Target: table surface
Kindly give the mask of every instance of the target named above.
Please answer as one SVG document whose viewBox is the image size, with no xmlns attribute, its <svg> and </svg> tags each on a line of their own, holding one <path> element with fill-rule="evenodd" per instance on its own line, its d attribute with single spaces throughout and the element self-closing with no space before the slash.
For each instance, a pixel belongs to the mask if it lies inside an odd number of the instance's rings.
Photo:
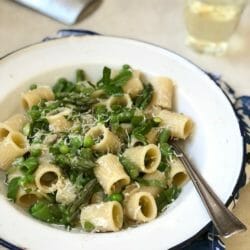
<svg viewBox="0 0 250 250">
<path fill-rule="evenodd" d="M 12 1 L 4 0 L 0 0 L 0 57 L 11 51 L 29 44 L 39 41 L 46 36 L 55 34 L 58 29 L 67 28 L 76 28 L 92 30 L 104 34 L 127 37 L 138 39 L 153 43 L 172 50 L 189 59 L 198 65 L 209 71 L 220 74 L 226 79 L 231 86 L 236 90 L 238 94 L 250 95 L 249 69 L 250 65 L 250 6 L 248 5 L 244 12 L 239 26 L 236 33 L 231 40 L 229 49 L 225 56 L 216 57 L 199 54 L 186 47 L 185 42 L 186 33 L 183 18 L 183 1 L 161 0 L 154 1 L 150 0 L 98 0 L 81 16 L 79 21 L 75 25 L 67 26 L 20 5 Z M 234 212 L 250 229 L 250 215 L 249 211 L 250 203 L 250 184 L 241 190 L 241 197 Z M 243 250 L 250 249 L 250 230 L 242 234 L 236 235 L 229 239 L 225 240 L 226 244 L 228 250 Z"/>
</svg>

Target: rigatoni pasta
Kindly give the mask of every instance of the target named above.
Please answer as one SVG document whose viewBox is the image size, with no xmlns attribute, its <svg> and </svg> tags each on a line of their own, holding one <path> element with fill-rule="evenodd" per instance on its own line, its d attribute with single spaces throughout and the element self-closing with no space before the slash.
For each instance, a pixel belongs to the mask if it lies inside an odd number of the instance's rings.
<svg viewBox="0 0 250 250">
<path fill-rule="evenodd" d="M 131 160 L 133 162 L 137 165 L 141 172 L 147 173 L 151 173 L 155 171 L 159 165 L 161 160 L 161 154 L 159 149 L 156 145 L 152 144 L 148 144 L 147 146 L 139 146 L 131 148 L 126 149 L 124 153 L 124 156 Z"/>
<path fill-rule="evenodd" d="M 157 217 L 157 208 L 154 197 L 148 192 L 142 191 L 138 191 L 129 196 L 125 203 L 125 213 L 128 218 L 137 222 L 137 223 L 141 223 L 150 221 Z"/>
<path fill-rule="evenodd" d="M 166 77 L 158 77 L 151 80 L 153 81 L 151 82 L 154 89 L 154 91 L 151 103 L 150 102 L 150 106 L 154 106 L 159 107 L 157 106 L 164 108 L 172 110 L 172 101 L 174 93 L 174 86 L 172 80 Z"/>
<path fill-rule="evenodd" d="M 141 80 L 140 79 L 141 72 L 138 70 L 133 70 L 131 79 L 130 79 L 124 84 L 123 89 L 124 93 L 126 93 L 133 97 L 137 96 L 143 89 L 143 84 Z"/>
<path fill-rule="evenodd" d="M 171 139 L 185 139 L 191 134 L 192 122 L 188 116 L 170 111 L 173 105 L 174 89 L 173 82 L 167 77 L 159 77 L 153 78 L 152 82 L 146 82 L 138 70 L 134 70 L 128 65 L 124 65 L 121 69 L 114 74 L 109 67 L 103 67 L 103 74 L 96 84 L 88 80 L 83 70 L 77 70 L 75 79 L 60 78 L 52 87 L 38 86 L 34 84 L 21 97 L 22 105 L 25 110 L 25 114 L 16 114 L 0 124 L 0 169 L 6 171 L 7 197 L 28 212 L 32 217 L 50 224 L 59 224 L 69 228 L 81 227 L 85 232 L 116 232 L 125 228 L 152 221 L 162 212 L 177 198 L 188 178 L 185 169 L 171 146 Z"/>
<path fill-rule="evenodd" d="M 0 169 L 7 170 L 11 165 L 11 164 L 16 158 L 21 156 L 25 154 L 28 150 L 28 143 L 25 137 L 21 133 L 17 132 L 12 132 L 8 134 L 8 135 L 0 144 Z"/>
<path fill-rule="evenodd" d="M 45 193 L 51 193 L 55 192 L 58 188 L 58 183 L 60 183 L 60 180 L 62 176 L 61 170 L 56 166 L 51 164 L 42 164 L 44 165 L 40 165 L 34 174 L 35 182 L 36 185 L 40 192 Z"/>
<path fill-rule="evenodd" d="M 182 114 L 171 112 L 166 110 L 162 110 L 156 115 L 162 119 L 161 127 L 162 126 L 166 128 L 170 131 L 172 137 L 180 138 L 181 139 L 185 139 L 191 134 L 193 125 L 191 119 L 188 117 Z"/>
<path fill-rule="evenodd" d="M 130 178 L 126 173 L 123 168 L 123 167 L 119 161 L 118 157 L 112 154 L 108 154 L 101 157 L 97 160 L 97 165 L 94 170 L 95 175 L 100 184 L 103 188 L 105 193 L 107 194 L 111 194 L 114 192 L 120 192 L 123 186 L 127 186 L 130 182 Z"/>
<path fill-rule="evenodd" d="M 1 141 L 11 132 L 20 132 L 22 129 L 24 125 L 27 121 L 27 117 L 25 115 L 21 114 L 15 114 L 5 121 L 0 123 L 0 141 Z"/>
<path fill-rule="evenodd" d="M 86 134 L 86 136 L 88 136 L 97 142 L 93 145 L 93 150 L 97 150 L 96 151 L 105 153 L 106 152 L 115 152 L 119 151 L 120 146 L 120 142 L 118 137 L 114 134 L 107 128 L 103 125 L 97 125 L 89 130 Z"/>
<path fill-rule="evenodd" d="M 127 94 L 125 94 L 121 96 L 112 96 L 107 100 L 106 105 L 108 110 L 110 111 L 114 108 L 113 107 L 118 105 L 123 107 L 126 108 L 131 108 L 132 104 L 132 101 L 129 95 Z"/>
<path fill-rule="evenodd" d="M 22 105 L 25 110 L 26 110 L 39 103 L 43 99 L 48 101 L 54 99 L 54 94 L 50 88 L 46 86 L 47 87 L 43 86 L 43 87 L 36 88 L 28 91 L 26 93 L 22 94 Z"/>
<path fill-rule="evenodd" d="M 83 208 L 82 207 L 80 219 L 83 228 L 86 229 L 87 226 L 90 222 L 93 227 L 91 231 L 102 232 L 119 231 L 121 228 L 123 224 L 123 214 L 122 207 L 120 203 L 116 201 L 111 201 L 107 202 L 104 202 L 97 204 L 90 205 Z"/>
<path fill-rule="evenodd" d="M 180 160 L 176 157 L 174 157 L 170 162 L 171 169 L 169 172 L 169 179 L 170 183 L 179 187 L 181 187 L 189 180 L 188 175 L 185 169 L 185 168 Z"/>
<path fill-rule="evenodd" d="M 72 125 L 72 122 L 71 122 L 65 118 L 71 114 L 71 110 L 68 108 L 60 108 L 59 110 L 53 111 L 48 114 L 47 117 L 46 117 L 49 123 L 50 129 L 54 132 L 64 132 L 68 130 Z"/>
</svg>

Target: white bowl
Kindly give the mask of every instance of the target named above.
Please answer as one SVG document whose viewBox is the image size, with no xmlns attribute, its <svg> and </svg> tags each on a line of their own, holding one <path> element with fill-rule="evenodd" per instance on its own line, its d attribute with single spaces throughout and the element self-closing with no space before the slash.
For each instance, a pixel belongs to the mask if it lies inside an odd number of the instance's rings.
<svg viewBox="0 0 250 250">
<path fill-rule="evenodd" d="M 55 82 L 57 78 L 63 76 L 72 78 L 76 68 L 84 68 L 91 79 L 95 80 L 99 78 L 104 65 L 117 68 L 124 64 L 129 64 L 134 68 L 139 69 L 144 72 L 146 77 L 163 75 L 174 79 L 176 83 L 176 93 L 175 110 L 189 115 L 195 123 L 195 129 L 193 135 L 185 144 L 185 149 L 193 163 L 222 200 L 224 203 L 228 200 L 237 182 L 241 170 L 243 158 L 243 142 L 237 118 L 231 105 L 217 85 L 199 68 L 176 54 L 161 48 L 141 42 L 127 39 L 103 36 L 85 36 L 83 37 L 69 37 L 50 41 L 25 48 L 7 56 L 0 61 L 0 114 L 1 120 L 7 118 L 19 107 L 20 93 L 26 89 L 32 83 L 51 84 Z M 114 233 L 91 234 L 77 231 L 68 232 L 37 221 L 16 207 L 5 198 L 3 183 L 0 187 L 0 235 L 3 239 L 23 248 L 32 249 L 68 249 L 81 250 L 98 249 L 107 250 L 114 249 L 159 250 L 168 249 L 181 243 L 195 235 L 209 223 L 210 219 L 192 183 L 187 183 L 178 199 L 157 219 L 147 224 Z M 4 174 L 0 174 L 2 180 Z"/>
</svg>

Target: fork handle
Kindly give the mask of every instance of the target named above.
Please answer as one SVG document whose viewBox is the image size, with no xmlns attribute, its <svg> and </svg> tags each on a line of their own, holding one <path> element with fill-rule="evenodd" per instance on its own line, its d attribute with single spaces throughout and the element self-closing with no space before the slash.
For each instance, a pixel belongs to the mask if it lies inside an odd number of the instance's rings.
<svg viewBox="0 0 250 250">
<path fill-rule="evenodd" d="M 201 175 L 193 166 L 188 159 L 182 150 L 175 144 L 173 144 L 173 147 L 178 154 L 182 154 L 184 156 L 179 158 L 182 162 L 186 168 L 187 172 L 199 194 L 202 199 L 205 206 L 212 220 L 214 225 L 218 232 L 220 236 L 222 236 L 226 238 L 231 236 L 234 234 L 247 230 L 246 226 L 226 207 Z"/>
</svg>

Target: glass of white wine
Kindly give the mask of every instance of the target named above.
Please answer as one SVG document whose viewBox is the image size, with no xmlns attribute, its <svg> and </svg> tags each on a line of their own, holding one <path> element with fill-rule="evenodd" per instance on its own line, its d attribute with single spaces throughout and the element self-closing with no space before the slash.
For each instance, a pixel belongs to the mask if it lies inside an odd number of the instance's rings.
<svg viewBox="0 0 250 250">
<path fill-rule="evenodd" d="M 195 49 L 197 51 L 203 53 L 207 53 L 217 55 L 223 54 L 226 50 L 228 46 L 228 41 L 231 36 L 235 30 L 239 22 L 241 15 L 246 4 L 247 0 L 186 0 L 185 9 L 185 18 L 188 34 L 187 41 L 188 45 Z"/>
</svg>

